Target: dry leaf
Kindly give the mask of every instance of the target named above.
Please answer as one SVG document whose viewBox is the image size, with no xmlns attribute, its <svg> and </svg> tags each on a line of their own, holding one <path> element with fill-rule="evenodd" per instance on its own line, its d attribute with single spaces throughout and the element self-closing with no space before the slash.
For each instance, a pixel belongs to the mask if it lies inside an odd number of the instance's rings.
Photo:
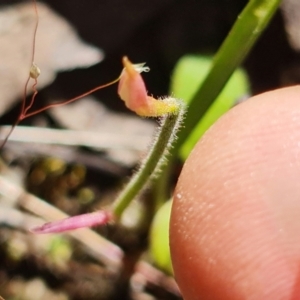
<svg viewBox="0 0 300 300">
<path fill-rule="evenodd" d="M 32 3 L 24 3 L 7 7 L 0 10 L 0 88 L 0 116 L 13 105 L 17 99 L 22 96 L 24 88 L 30 69 L 34 27 L 36 20 L 35 12 Z M 81 41 L 70 24 L 44 4 L 38 2 L 39 24 L 36 39 L 36 49 L 35 62 L 41 70 L 41 74 L 38 80 L 38 88 L 40 89 L 53 81 L 57 72 L 63 70 L 72 69 L 78 67 L 87 67 L 99 62 L 103 59 L 103 54 L 101 50 L 95 47 L 86 44 Z"/>
</svg>

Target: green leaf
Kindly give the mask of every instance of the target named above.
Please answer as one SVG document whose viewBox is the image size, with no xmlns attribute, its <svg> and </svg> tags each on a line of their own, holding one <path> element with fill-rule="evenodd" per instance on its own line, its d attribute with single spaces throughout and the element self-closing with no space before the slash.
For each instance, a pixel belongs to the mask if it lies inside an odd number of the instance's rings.
<svg viewBox="0 0 300 300">
<path fill-rule="evenodd" d="M 164 203 L 158 211 L 155 216 L 151 227 L 150 236 L 150 252 L 155 264 L 160 268 L 170 274 L 173 274 L 172 265 L 170 256 L 169 239 L 169 225 L 171 210 L 172 202 L 171 200 Z"/>
<path fill-rule="evenodd" d="M 185 160 L 196 143 L 205 132 L 215 121 L 235 104 L 237 100 L 249 94 L 249 82 L 246 73 L 241 69 L 237 69 L 233 74 L 217 98 L 205 114 L 198 123 L 197 125 L 181 147 L 179 153 L 180 158 Z M 196 56 L 191 55 L 189 56 L 185 56 L 179 60 L 175 68 L 172 79 L 171 93 L 177 98 L 181 98 L 188 104 L 192 99 L 210 70 L 213 60 L 211 56 Z"/>
</svg>

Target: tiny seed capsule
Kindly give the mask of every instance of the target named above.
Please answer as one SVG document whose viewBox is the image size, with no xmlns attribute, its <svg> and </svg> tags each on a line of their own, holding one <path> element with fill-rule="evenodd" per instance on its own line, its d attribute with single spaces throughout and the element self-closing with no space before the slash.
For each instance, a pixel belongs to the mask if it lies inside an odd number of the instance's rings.
<svg viewBox="0 0 300 300">
<path fill-rule="evenodd" d="M 34 79 L 37 79 L 39 76 L 41 72 L 38 66 L 33 62 L 31 67 L 30 70 L 30 77 Z"/>
</svg>

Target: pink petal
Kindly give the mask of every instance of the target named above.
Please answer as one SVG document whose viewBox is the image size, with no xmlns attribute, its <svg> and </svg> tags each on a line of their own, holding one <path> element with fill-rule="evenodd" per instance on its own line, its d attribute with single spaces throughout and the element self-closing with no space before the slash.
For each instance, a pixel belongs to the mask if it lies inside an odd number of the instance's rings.
<svg viewBox="0 0 300 300">
<path fill-rule="evenodd" d="M 118 93 L 120 97 L 125 103 L 128 108 L 138 114 L 140 110 L 145 111 L 149 111 L 149 103 L 146 89 L 145 84 L 140 74 L 141 71 L 143 71 L 143 68 L 138 69 L 129 61 L 127 57 L 123 57 L 123 61 L 124 69 L 121 75 L 119 84 L 118 89 Z"/>
<path fill-rule="evenodd" d="M 113 219 L 111 212 L 102 210 L 96 212 L 84 214 L 67 218 L 65 219 L 52 222 L 45 223 L 44 225 L 32 228 L 31 231 L 34 233 L 42 234 L 51 233 L 58 233 L 76 229 L 86 227 L 91 227 L 100 225 L 104 225 Z"/>
<path fill-rule="evenodd" d="M 147 95 L 146 87 L 142 77 L 140 73 L 144 71 L 146 72 L 150 70 L 142 64 L 135 65 L 131 63 L 127 57 L 123 57 L 123 64 L 124 68 L 121 74 L 119 83 L 118 88 L 118 93 L 120 97 L 125 103 L 126 106 L 137 114 L 141 116 L 148 117 L 158 117 L 163 115 L 176 113 L 179 109 L 179 105 L 177 100 L 173 98 L 169 98 L 162 100 L 158 100 L 152 97 Z"/>
</svg>

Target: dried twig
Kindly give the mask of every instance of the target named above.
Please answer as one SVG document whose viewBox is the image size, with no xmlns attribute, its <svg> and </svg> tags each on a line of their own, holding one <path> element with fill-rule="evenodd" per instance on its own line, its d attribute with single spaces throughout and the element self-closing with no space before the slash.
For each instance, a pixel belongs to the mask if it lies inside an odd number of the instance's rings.
<svg viewBox="0 0 300 300">
<path fill-rule="evenodd" d="M 91 230 L 85 228 L 67 233 L 85 246 L 91 255 L 102 263 L 113 272 L 118 272 L 122 264 L 123 252 L 118 246 L 107 240 Z M 22 208 L 42 218 L 47 221 L 51 221 L 66 218 L 68 215 L 41 199 L 27 192 L 20 187 L 14 184 L 0 175 L 0 193 L 4 196 L 14 201 Z M 38 226 L 42 224 L 34 224 Z"/>
<path fill-rule="evenodd" d="M 10 137 L 10 141 L 15 141 L 27 143 L 56 144 L 72 146 L 82 146 L 98 148 L 102 150 L 123 149 L 128 149 L 138 151 L 144 151 L 146 146 L 149 142 L 149 137 L 141 136 L 137 136 L 138 143 L 134 143 L 128 137 L 121 132 L 117 134 L 109 132 L 98 132 L 87 131 L 54 129 L 35 127 L 31 127 L 18 126 L 14 130 Z M 2 126 L 0 129 L 0 140 L 5 138 L 11 126 Z"/>
<path fill-rule="evenodd" d="M 6 145 L 5 144 L 5 149 L 17 157 L 35 157 L 33 158 L 49 156 L 59 158 L 63 160 L 68 163 L 72 163 L 81 164 L 88 168 L 104 172 L 111 175 L 118 177 L 126 176 L 128 171 L 127 168 L 132 166 L 123 161 L 122 160 L 122 165 L 118 162 L 114 161 L 112 156 L 108 154 L 102 155 L 96 154 L 90 153 L 92 152 L 87 153 L 75 147 L 67 146 L 63 146 L 48 144 L 23 143 L 21 147 L 19 142 L 8 141 Z"/>
<path fill-rule="evenodd" d="M 165 290 L 179 297 L 181 294 L 177 284 L 174 277 L 169 276 L 164 273 L 148 263 L 142 260 L 137 263 L 135 268 L 135 272 L 131 279 L 131 284 L 133 287 L 137 287 L 140 292 L 149 284 L 160 287 Z"/>
<path fill-rule="evenodd" d="M 40 222 L 43 222 L 43 220 L 39 218 L 23 212 L 19 210 L 14 208 L 1 206 L 0 213 L 0 224 L 4 224 L 8 226 L 23 229 L 28 229 L 32 227 L 36 224 Z"/>
</svg>

